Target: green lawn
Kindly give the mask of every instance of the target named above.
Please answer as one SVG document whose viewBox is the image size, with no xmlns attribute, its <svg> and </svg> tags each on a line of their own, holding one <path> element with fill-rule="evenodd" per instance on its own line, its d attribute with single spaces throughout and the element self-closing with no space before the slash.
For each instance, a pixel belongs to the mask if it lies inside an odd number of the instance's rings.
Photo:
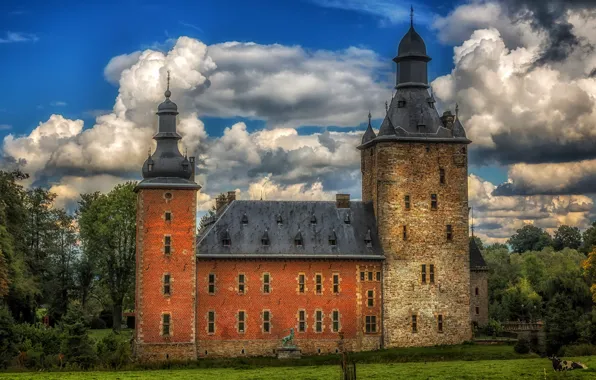
<svg viewBox="0 0 596 380">
<path fill-rule="evenodd" d="M 363 364 L 358 366 L 358 379 L 468 379 L 472 380 L 486 379 L 596 379 L 596 357 L 575 358 L 591 367 L 586 370 L 577 370 L 566 373 L 554 373 L 549 359 L 531 359 L 464 361 L 373 364 Z M 185 380 L 196 379 L 214 380 L 231 379 L 246 380 L 335 379 L 339 378 L 339 366 L 319 366 L 317 367 L 287 367 L 250 369 L 246 370 L 230 369 L 204 369 L 108 372 L 40 373 L 12 373 L 0 374 L 0 379 L 29 380 L 45 379 L 52 380 L 138 380 L 151 379 Z"/>
<path fill-rule="evenodd" d="M 110 334 L 113 330 L 111 329 L 97 329 L 93 330 L 88 330 L 88 335 L 97 342 L 106 336 Z M 131 329 L 123 329 L 120 333 L 121 336 L 124 341 L 129 341 L 132 335 L 133 330 Z"/>
</svg>

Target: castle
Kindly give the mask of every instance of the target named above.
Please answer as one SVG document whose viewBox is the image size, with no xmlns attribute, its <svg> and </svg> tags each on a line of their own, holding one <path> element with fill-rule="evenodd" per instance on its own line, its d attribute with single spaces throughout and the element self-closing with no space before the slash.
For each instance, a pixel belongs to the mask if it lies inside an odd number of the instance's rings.
<svg viewBox="0 0 596 380">
<path fill-rule="evenodd" d="M 297 346 L 306 354 L 337 353 L 338 332 L 343 332 L 345 346 L 354 351 L 396 347 L 462 343 L 472 338 L 472 325 L 483 325 L 488 321 L 487 267 L 477 246 L 468 237 L 468 138 L 457 116 L 447 111 L 440 117 L 428 85 L 426 45 L 412 25 L 398 46 L 396 91 L 377 136 L 369 123 L 358 149 L 361 155 L 362 201 L 351 200 L 349 194 L 337 194 L 336 202 L 310 201 L 258 201 L 236 200 L 234 191 L 217 199 L 217 213 L 197 235 L 196 216 L 197 192 L 202 188 L 194 182 L 194 159 L 180 154 L 176 129 L 177 107 L 168 88 L 157 112 L 159 120 L 156 151 L 143 163 L 143 180 L 137 187 L 136 319 L 135 346 L 137 356 L 144 360 L 193 359 L 204 357 L 274 355 L 282 339 L 293 327 Z"/>
</svg>

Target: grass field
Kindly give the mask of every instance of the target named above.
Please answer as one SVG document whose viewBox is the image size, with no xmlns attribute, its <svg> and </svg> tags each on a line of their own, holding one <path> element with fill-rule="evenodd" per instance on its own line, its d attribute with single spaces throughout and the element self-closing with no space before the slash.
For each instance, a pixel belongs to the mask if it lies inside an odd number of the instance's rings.
<svg viewBox="0 0 596 380">
<path fill-rule="evenodd" d="M 377 364 L 366 364 L 358 365 L 358 379 L 414 379 L 468 379 L 472 380 L 485 379 L 596 379 L 596 357 L 574 358 L 587 364 L 589 368 L 585 370 L 577 370 L 566 373 L 555 373 L 548 359 L 485 360 L 481 361 L 461 361 Z M 339 379 L 339 366 L 318 366 L 316 367 L 287 367 L 250 369 L 246 370 L 232 369 L 222 369 L 163 370 L 147 371 L 92 372 L 15 373 L 0 374 L 0 379 L 29 380 L 47 379 L 52 380 L 154 380 L 158 379 L 179 380 L 201 379 L 210 380 L 236 379 L 251 380 Z"/>
</svg>

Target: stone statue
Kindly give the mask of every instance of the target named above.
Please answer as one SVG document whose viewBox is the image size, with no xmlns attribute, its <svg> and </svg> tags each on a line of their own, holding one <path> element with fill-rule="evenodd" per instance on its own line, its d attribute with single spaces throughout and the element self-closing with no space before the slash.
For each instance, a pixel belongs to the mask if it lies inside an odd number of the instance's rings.
<svg viewBox="0 0 596 380">
<path fill-rule="evenodd" d="M 292 328 L 290 328 L 290 333 L 289 335 L 282 338 L 282 347 L 292 347 L 294 346 L 293 342 L 294 336 L 294 329 Z"/>
</svg>

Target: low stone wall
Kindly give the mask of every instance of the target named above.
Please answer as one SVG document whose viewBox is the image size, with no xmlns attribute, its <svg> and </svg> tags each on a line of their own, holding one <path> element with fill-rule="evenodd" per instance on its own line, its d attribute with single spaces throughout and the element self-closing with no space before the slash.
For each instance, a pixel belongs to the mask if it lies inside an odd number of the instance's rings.
<svg viewBox="0 0 596 380">
<path fill-rule="evenodd" d="M 164 344 L 135 344 L 135 355 L 138 361 L 157 361 L 180 360 L 196 360 L 196 346 L 192 343 L 166 343 Z"/>
</svg>

